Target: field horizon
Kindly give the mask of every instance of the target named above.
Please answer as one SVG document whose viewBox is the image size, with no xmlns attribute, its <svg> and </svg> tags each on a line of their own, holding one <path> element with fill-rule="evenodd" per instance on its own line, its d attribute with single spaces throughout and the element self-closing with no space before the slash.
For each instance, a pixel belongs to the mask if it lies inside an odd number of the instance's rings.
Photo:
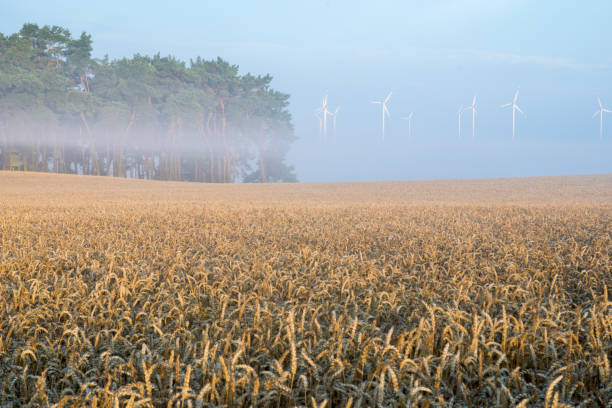
<svg viewBox="0 0 612 408">
<path fill-rule="evenodd" d="M 460 179 L 389 181 L 286 183 L 239 183 L 235 184 L 148 180 L 82 175 L 26 172 L 0 171 L 0 193 L 5 202 L 45 194 L 51 197 L 71 193 L 87 193 L 89 199 L 111 200 L 120 198 L 141 200 L 168 199 L 167 192 L 173 191 L 172 201 L 187 201 L 197 199 L 219 203 L 225 200 L 228 205 L 246 201 L 251 204 L 272 205 L 290 201 L 295 205 L 299 199 L 308 204 L 336 203 L 340 201 L 346 204 L 369 203 L 428 203 L 449 204 L 470 203 L 550 205 L 575 204 L 612 204 L 612 174 L 517 177 Z"/>
</svg>

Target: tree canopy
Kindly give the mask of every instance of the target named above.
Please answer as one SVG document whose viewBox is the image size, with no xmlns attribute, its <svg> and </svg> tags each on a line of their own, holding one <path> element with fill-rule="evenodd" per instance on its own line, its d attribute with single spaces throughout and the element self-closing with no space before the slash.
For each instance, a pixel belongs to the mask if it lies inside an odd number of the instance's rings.
<svg viewBox="0 0 612 408">
<path fill-rule="evenodd" d="M 43 26 L 27 23 L 18 32 L 10 35 L 0 34 L 0 169 L 86 174 L 150 179 L 219 182 L 245 181 L 250 182 L 295 181 L 294 168 L 285 164 L 285 158 L 294 137 L 290 114 L 287 109 L 290 96 L 270 88 L 272 77 L 239 73 L 238 67 L 222 59 L 206 60 L 198 57 L 186 63 L 173 57 L 135 55 L 131 57 L 113 60 L 92 58 L 92 37 L 85 32 L 75 39 L 68 29 L 56 26 Z"/>
</svg>

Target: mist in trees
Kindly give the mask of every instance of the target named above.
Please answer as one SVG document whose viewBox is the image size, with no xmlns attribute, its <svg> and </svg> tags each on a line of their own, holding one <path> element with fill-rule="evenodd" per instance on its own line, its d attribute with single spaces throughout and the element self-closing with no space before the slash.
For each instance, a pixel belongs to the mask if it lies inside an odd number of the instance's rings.
<svg viewBox="0 0 612 408">
<path fill-rule="evenodd" d="M 198 57 L 186 63 L 173 57 L 135 55 L 131 58 L 112 60 L 91 58 L 92 38 L 86 32 L 74 39 L 69 30 L 61 27 L 24 24 L 19 32 L 6 36 L 0 33 L 0 169 L 82 174 L 147 179 L 216 182 L 253 182 L 296 181 L 294 169 L 285 163 L 285 157 L 295 137 L 288 108 L 289 96 L 270 88 L 271 76 L 239 75 L 238 67 L 222 59 L 206 60 Z"/>
</svg>

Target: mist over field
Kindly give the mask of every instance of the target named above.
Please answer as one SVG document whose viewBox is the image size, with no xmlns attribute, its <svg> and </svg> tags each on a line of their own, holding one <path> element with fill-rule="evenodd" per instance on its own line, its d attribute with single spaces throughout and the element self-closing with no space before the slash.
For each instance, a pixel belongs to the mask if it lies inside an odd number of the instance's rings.
<svg viewBox="0 0 612 408">
<path fill-rule="evenodd" d="M 338 181 L 367 181 L 472 178 L 545 176 L 577 174 L 599 174 L 612 172 L 612 146 L 595 142 L 586 143 L 572 142 L 458 142 L 454 141 L 441 143 L 415 143 L 411 144 L 399 143 L 365 143 L 361 144 L 333 142 L 327 144 L 322 148 L 318 146 L 313 148 L 304 147 L 298 152 L 294 150 L 289 153 L 288 160 L 295 164 L 301 181 L 333 182 Z"/>
<path fill-rule="evenodd" d="M 604 113 L 601 139 L 598 118 L 591 118 L 598 108 L 597 96 L 608 110 L 612 105 L 610 44 L 602 39 L 612 35 L 606 16 L 612 11 L 609 2 L 597 1 L 584 6 L 567 2 L 486 1 L 399 2 L 319 1 L 291 5 L 272 0 L 255 5 L 236 2 L 228 9 L 222 5 L 189 3 L 168 13 L 156 8 L 113 2 L 92 5 L 91 13 L 79 20 L 58 11 L 70 9 L 71 1 L 58 2 L 64 8 L 42 2 L 35 8 L 20 3 L 6 7 L 0 20 L 0 31 L 7 35 L 19 31 L 23 22 L 64 25 L 77 37 L 82 30 L 93 35 L 93 60 L 132 58 L 133 54 L 173 56 L 188 65 L 198 55 L 211 62 L 219 56 L 239 67 L 239 74 L 272 75 L 271 88 L 288 96 L 287 113 L 291 115 L 291 136 L 283 148 L 273 154 L 277 162 L 282 159 L 280 170 L 273 168 L 262 176 L 254 137 L 244 137 L 251 142 L 237 141 L 230 155 L 223 146 L 219 157 L 238 157 L 238 152 L 249 152 L 240 159 L 250 164 L 226 180 L 236 181 L 265 179 L 269 181 L 293 180 L 281 175 L 292 166 L 299 181 L 385 180 L 612 173 L 612 114 Z M 323 143 L 315 111 L 327 93 L 330 112 L 339 107 L 336 132 L 328 129 L 327 142 Z M 458 136 L 457 109 L 470 104 L 475 94 L 478 100 L 474 141 L 470 111 L 463 116 L 461 141 Z M 498 107 L 509 102 L 520 85 L 518 104 L 525 114 L 516 117 L 516 140 L 512 141 L 512 110 Z M 391 91 L 385 141 L 381 141 L 381 121 L 379 107 L 369 102 L 383 99 Z M 212 142 L 205 147 L 200 134 L 195 142 L 180 141 L 192 153 L 210 154 Z M 116 124 L 124 131 L 132 111 L 127 107 Z M 408 123 L 401 119 L 413 111 L 412 135 L 408 138 Z M 202 15 L 215 16 L 203 24 Z M 140 145 L 161 143 L 141 140 Z M 213 105 L 203 108 L 207 115 Z M 166 133 L 170 122 L 162 124 Z"/>
</svg>

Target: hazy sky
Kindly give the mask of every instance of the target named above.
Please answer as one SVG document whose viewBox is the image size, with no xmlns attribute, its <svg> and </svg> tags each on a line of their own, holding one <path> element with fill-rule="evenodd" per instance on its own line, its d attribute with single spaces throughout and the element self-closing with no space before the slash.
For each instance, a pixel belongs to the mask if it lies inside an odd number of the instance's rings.
<svg viewBox="0 0 612 408">
<path fill-rule="evenodd" d="M 608 0 L 591 1 L 473 0 L 367 1 L 350 0 L 272 1 L 26 1 L 0 0 L 0 33 L 16 32 L 24 22 L 66 26 L 77 36 L 83 30 L 93 35 L 95 57 L 107 54 L 112 58 L 159 52 L 187 60 L 198 55 L 211 59 L 220 56 L 241 67 L 241 73 L 272 74 L 274 88 L 291 94 L 291 107 L 298 141 L 290 153 L 290 162 L 296 165 L 300 181 L 325 181 L 515 176 L 612 172 L 612 113 L 604 117 L 604 142 L 599 141 L 599 120 L 590 118 L 597 109 L 597 94 L 612 109 L 612 2 Z M 323 144 L 319 139 L 319 124 L 313 113 L 327 89 L 331 108 L 341 105 L 335 139 Z M 471 117 L 468 111 L 463 120 L 463 140 L 458 140 L 457 110 L 460 104 L 469 105 L 474 94 L 479 95 L 475 142 L 471 140 Z M 527 116 L 517 118 L 517 141 L 511 142 L 511 110 L 496 107 L 511 101 L 518 85 L 521 89 L 518 103 Z M 383 99 L 391 89 L 394 93 L 388 105 L 391 113 L 384 144 L 380 136 L 380 108 L 368 101 Z M 407 122 L 398 119 L 414 111 L 413 134 L 409 141 Z"/>
</svg>

